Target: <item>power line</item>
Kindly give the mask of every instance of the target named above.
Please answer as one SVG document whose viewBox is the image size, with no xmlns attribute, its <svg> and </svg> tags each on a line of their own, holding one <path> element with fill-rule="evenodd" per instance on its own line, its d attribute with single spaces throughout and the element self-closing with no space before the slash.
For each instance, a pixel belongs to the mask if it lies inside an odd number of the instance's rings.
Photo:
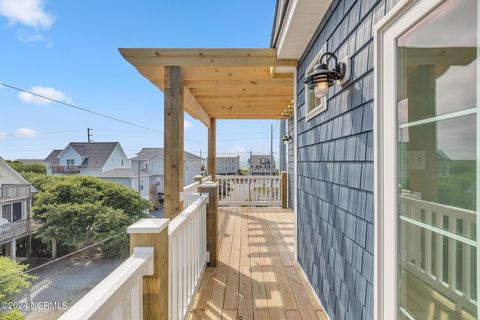
<svg viewBox="0 0 480 320">
<path fill-rule="evenodd" d="M 163 134 L 163 132 L 158 130 L 147 127 L 111 116 L 91 110 L 81 107 L 59 100 L 55 99 L 23 89 L 6 83 L 0 82 L 0 85 L 17 91 L 26 93 L 48 100 L 54 102 L 79 110 L 92 114 L 99 116 L 115 121 L 128 125 L 132 126 L 153 132 Z"/>
</svg>

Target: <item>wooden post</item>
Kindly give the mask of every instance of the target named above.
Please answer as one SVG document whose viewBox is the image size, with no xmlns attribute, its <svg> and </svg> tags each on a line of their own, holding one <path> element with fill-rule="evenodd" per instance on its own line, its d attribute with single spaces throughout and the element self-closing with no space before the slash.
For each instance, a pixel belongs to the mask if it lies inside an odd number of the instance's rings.
<svg viewBox="0 0 480 320">
<path fill-rule="evenodd" d="M 288 187 L 288 178 L 287 173 L 286 171 L 282 171 L 281 174 L 281 200 L 283 210 L 288 208 L 288 191 L 287 193 Z"/>
<path fill-rule="evenodd" d="M 184 93 L 182 69 L 178 66 L 165 66 L 165 73 L 164 108 L 164 208 L 164 217 L 172 219 L 181 212 L 182 208 L 180 198 L 180 192 L 183 191 L 184 179 Z"/>
<path fill-rule="evenodd" d="M 216 181 L 216 119 L 212 118 L 211 117 L 210 129 L 209 127 L 208 134 L 208 173 L 211 177 L 211 181 Z"/>
<path fill-rule="evenodd" d="M 217 265 L 218 249 L 218 192 L 217 183 L 207 182 L 207 183 L 200 185 L 198 189 L 200 193 L 208 193 L 209 197 L 209 201 L 207 207 L 207 252 L 209 252 L 209 266 L 214 267 Z"/>
<path fill-rule="evenodd" d="M 130 234 L 130 254 L 133 254 L 134 247 L 154 247 L 154 272 L 152 276 L 144 276 L 143 281 L 143 311 L 144 319 L 168 320 L 169 316 L 168 303 L 168 280 L 169 264 L 168 219 L 142 219 L 127 228 L 127 233 Z"/>
<path fill-rule="evenodd" d="M 201 175 L 196 175 L 194 178 L 194 180 L 195 182 L 199 182 L 201 185 L 203 178 L 203 176 Z"/>
<path fill-rule="evenodd" d="M 52 258 L 57 258 L 57 243 L 56 239 L 52 239 Z"/>
</svg>

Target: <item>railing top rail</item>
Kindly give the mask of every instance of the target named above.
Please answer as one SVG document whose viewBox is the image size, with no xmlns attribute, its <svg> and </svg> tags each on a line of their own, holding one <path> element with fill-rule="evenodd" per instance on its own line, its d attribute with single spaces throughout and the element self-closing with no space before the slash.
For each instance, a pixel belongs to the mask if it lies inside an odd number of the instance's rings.
<svg viewBox="0 0 480 320">
<path fill-rule="evenodd" d="M 435 202 L 417 199 L 411 197 L 405 196 L 401 196 L 402 199 L 412 202 L 417 203 L 421 206 L 421 205 L 434 207 L 447 209 L 448 210 L 456 211 L 460 213 L 470 214 L 472 215 L 476 215 L 476 212 L 471 210 L 461 208 L 447 205 Z"/>
<path fill-rule="evenodd" d="M 133 255 L 129 258 L 102 281 L 98 284 L 73 306 L 59 318 L 60 320 L 85 319 L 89 319 L 97 315 L 102 314 L 106 316 L 112 311 L 115 306 L 115 300 L 124 296 L 129 288 L 134 286 L 136 281 L 141 281 L 142 275 L 153 275 L 154 266 L 153 265 L 153 247 L 135 247 Z"/>
<path fill-rule="evenodd" d="M 184 187 L 183 192 L 196 192 L 198 187 L 201 184 L 197 181 L 191 184 Z"/>
<path fill-rule="evenodd" d="M 216 175 L 217 179 L 222 179 L 226 180 L 231 179 L 274 179 L 279 179 L 282 177 L 279 175 Z"/>
<path fill-rule="evenodd" d="M 193 216 L 194 212 L 199 208 L 206 203 L 208 199 L 208 195 L 204 194 L 198 196 L 200 197 L 196 200 L 181 213 L 170 222 L 169 227 L 169 236 L 176 234 L 183 224 Z"/>
</svg>

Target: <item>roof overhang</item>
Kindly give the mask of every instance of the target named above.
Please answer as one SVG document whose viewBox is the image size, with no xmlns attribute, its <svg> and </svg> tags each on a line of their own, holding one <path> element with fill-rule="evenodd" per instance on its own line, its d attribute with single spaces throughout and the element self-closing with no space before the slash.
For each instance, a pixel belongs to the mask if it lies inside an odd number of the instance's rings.
<svg viewBox="0 0 480 320">
<path fill-rule="evenodd" d="M 165 66 L 181 66 L 184 82 L 184 95 L 185 111 L 209 127 L 211 118 L 220 119 L 275 119 L 288 118 L 291 113 L 294 90 L 294 80 L 293 76 L 297 65 L 297 59 L 278 59 L 276 49 L 153 49 L 118 49 L 123 57 L 131 64 L 146 78 L 163 91 L 165 87 L 164 70 Z"/>
<path fill-rule="evenodd" d="M 281 5 L 277 4 L 277 8 L 272 35 L 271 46 L 277 49 L 278 58 L 283 59 L 299 59 L 303 54 L 333 0 L 291 0 L 287 1 L 277 0 Z"/>
</svg>

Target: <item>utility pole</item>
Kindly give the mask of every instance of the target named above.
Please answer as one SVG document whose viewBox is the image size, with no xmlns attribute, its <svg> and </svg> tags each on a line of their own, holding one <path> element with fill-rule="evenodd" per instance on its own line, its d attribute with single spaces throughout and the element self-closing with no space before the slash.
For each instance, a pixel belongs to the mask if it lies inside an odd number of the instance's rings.
<svg viewBox="0 0 480 320">
<path fill-rule="evenodd" d="M 94 140 L 92 140 L 93 135 L 92 131 L 93 133 L 93 129 L 89 128 L 87 128 L 87 139 L 88 143 L 90 143 Z"/>
<path fill-rule="evenodd" d="M 271 140 L 270 157 L 270 175 L 274 175 L 273 168 L 274 163 L 273 162 L 273 123 L 271 126 Z"/>
</svg>

